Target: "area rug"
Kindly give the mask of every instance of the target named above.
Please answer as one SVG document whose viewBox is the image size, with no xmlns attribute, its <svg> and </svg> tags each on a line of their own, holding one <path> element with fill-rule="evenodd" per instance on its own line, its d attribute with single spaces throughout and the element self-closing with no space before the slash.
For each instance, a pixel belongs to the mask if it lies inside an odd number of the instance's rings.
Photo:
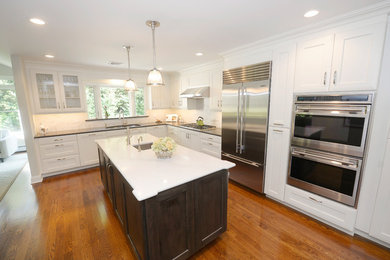
<svg viewBox="0 0 390 260">
<path fill-rule="evenodd" d="M 17 154 L 13 154 L 10 158 L 5 159 L 3 163 L 0 162 L 0 202 L 4 196 L 7 192 L 15 180 L 18 175 L 26 164 L 27 162 L 27 154 L 25 153 L 15 153 Z"/>
</svg>

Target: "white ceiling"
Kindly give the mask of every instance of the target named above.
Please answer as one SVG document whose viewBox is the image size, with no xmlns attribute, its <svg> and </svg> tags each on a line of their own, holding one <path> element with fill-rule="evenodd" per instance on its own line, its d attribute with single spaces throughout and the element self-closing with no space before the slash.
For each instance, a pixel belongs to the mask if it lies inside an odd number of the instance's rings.
<svg viewBox="0 0 390 260">
<path fill-rule="evenodd" d="M 145 25 L 145 20 L 152 19 L 161 21 L 161 26 L 156 29 L 157 63 L 165 70 L 175 70 L 217 59 L 219 53 L 296 28 L 318 22 L 369 5 L 381 2 L 377 0 L 243 0 L 199 0 L 193 1 L 175 0 L 29 0 L 0 0 L 0 63 L 10 66 L 10 55 L 15 54 L 40 58 L 46 53 L 54 54 L 57 61 L 91 65 L 108 66 L 107 61 L 119 61 L 124 63 L 123 68 L 127 66 L 126 51 L 120 47 L 126 43 L 136 47 L 131 51 L 132 68 L 152 69 L 151 29 Z M 304 12 L 314 8 L 320 11 L 320 15 L 309 19 L 303 17 Z M 28 22 L 31 17 L 39 17 L 46 21 L 46 25 L 38 26 Z M 200 51 L 205 55 L 199 58 L 193 54 Z"/>
</svg>

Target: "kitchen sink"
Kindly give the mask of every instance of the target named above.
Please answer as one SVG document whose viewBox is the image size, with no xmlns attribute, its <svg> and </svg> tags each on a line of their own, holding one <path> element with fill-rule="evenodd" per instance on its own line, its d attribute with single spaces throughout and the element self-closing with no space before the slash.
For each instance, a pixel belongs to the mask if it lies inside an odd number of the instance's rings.
<svg viewBox="0 0 390 260">
<path fill-rule="evenodd" d="M 132 128 L 133 127 L 139 127 L 142 125 L 138 124 L 129 124 L 127 125 L 113 125 L 105 127 L 107 128 L 117 128 L 128 127 Z"/>
<path fill-rule="evenodd" d="M 145 144 L 140 144 L 139 146 L 137 145 L 133 145 L 133 147 L 135 147 L 137 149 L 140 147 L 141 150 L 147 150 L 151 149 L 152 143 L 143 143 Z"/>
</svg>

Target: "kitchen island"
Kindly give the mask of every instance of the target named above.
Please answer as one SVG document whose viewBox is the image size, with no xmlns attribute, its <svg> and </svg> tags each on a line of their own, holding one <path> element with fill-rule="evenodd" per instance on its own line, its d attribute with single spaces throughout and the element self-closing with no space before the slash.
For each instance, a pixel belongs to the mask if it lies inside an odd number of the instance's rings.
<svg viewBox="0 0 390 260">
<path fill-rule="evenodd" d="M 136 254 L 139 259 L 186 259 L 223 233 L 226 229 L 227 207 L 227 189 L 228 169 L 235 166 L 234 164 L 178 145 L 171 159 L 158 159 L 148 145 L 156 138 L 148 134 L 143 134 L 131 137 L 131 145 L 127 145 L 126 137 L 119 137 L 97 140 L 99 154 L 100 168 L 102 182 L 126 234 Z M 138 144 L 139 136 L 142 136 L 142 141 Z"/>
</svg>

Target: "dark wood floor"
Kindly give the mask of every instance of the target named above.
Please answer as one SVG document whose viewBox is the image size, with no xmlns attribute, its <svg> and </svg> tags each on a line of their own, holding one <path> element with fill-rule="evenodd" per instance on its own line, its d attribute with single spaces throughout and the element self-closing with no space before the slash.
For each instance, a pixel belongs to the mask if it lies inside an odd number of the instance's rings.
<svg viewBox="0 0 390 260">
<path fill-rule="evenodd" d="M 0 204 L 0 259 L 135 259 L 109 201 L 103 190 L 98 169 L 93 169 L 45 179 L 43 183 L 30 186 L 28 172 L 20 175 Z M 357 237 L 351 237 L 317 222 L 301 214 L 261 196 L 249 192 L 233 184 L 229 184 L 228 215 L 228 230 L 222 236 L 193 257 L 193 259 L 390 259 L 390 251 Z"/>
</svg>

